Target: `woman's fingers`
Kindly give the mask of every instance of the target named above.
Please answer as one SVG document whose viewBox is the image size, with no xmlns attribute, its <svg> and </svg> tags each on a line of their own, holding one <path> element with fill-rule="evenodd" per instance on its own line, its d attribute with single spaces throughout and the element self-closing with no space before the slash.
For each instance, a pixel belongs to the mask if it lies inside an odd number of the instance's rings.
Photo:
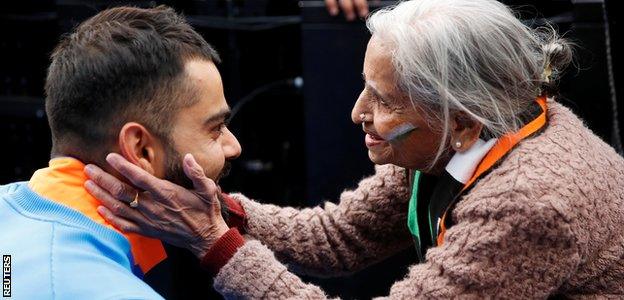
<svg viewBox="0 0 624 300">
<path fill-rule="evenodd" d="M 106 187 L 100 186 L 90 179 L 85 184 L 85 188 L 104 205 L 97 209 L 104 218 L 122 231 L 131 232 L 153 237 L 157 234 L 159 239 L 178 246 L 205 249 L 202 245 L 211 243 L 228 229 L 220 214 L 218 197 L 218 188 L 212 180 L 206 177 L 203 169 L 194 159 L 191 155 L 186 155 L 183 164 L 184 173 L 193 181 L 195 190 L 189 190 L 164 180 L 159 179 L 130 163 L 118 154 L 108 154 L 107 159 L 108 163 L 118 172 L 138 188 L 146 191 L 139 194 L 138 204 L 137 208 L 132 208 L 127 204 L 117 199 L 117 194 L 113 195 L 109 189 L 118 194 L 124 194 L 121 198 L 134 200 L 135 192 L 128 192 L 128 186 L 121 192 L 114 191 L 120 187 L 119 182 L 104 172 L 98 168 L 89 168 L 92 175 L 100 181 L 105 182 Z"/>
<path fill-rule="evenodd" d="M 115 198 L 119 200 L 123 201 L 127 203 L 133 201 L 136 192 L 135 189 L 111 175 L 104 171 L 100 168 L 95 165 L 90 164 L 84 167 L 85 173 L 93 182 L 107 191 Z"/>
<path fill-rule="evenodd" d="M 116 227 L 123 231 L 134 232 L 144 234 L 156 231 L 153 220 L 159 217 L 163 217 L 161 212 L 164 211 L 158 207 L 159 203 L 152 200 L 148 193 L 141 193 L 138 202 L 137 208 L 131 208 L 126 204 L 116 199 L 105 190 L 101 188 L 90 180 L 85 183 L 86 190 L 99 200 L 102 206 L 98 207 L 98 211 L 106 220 L 110 222 Z"/>
<path fill-rule="evenodd" d="M 123 232 L 128 233 L 135 233 L 148 236 L 149 235 L 147 231 L 144 231 L 136 224 L 127 220 L 117 216 L 110 211 L 109 209 L 104 206 L 99 206 L 97 209 L 98 213 L 105 219 L 114 226 Z"/>
<path fill-rule="evenodd" d="M 125 158 L 118 154 L 114 153 L 109 153 L 106 158 L 107 162 L 118 172 L 123 176 L 129 180 L 132 184 L 141 189 L 146 190 L 156 195 L 162 195 L 163 193 L 162 189 L 166 184 L 161 180 L 155 177 L 146 171 L 135 165 L 127 161 Z"/>
<path fill-rule="evenodd" d="M 214 181 L 206 177 L 203 169 L 195 160 L 192 154 L 186 154 L 183 160 L 183 169 L 186 175 L 193 183 L 195 192 L 207 200 L 212 201 L 216 194 L 218 190 L 218 188 Z"/>
<path fill-rule="evenodd" d="M 100 201 L 100 203 L 117 216 L 137 222 L 145 221 L 144 216 L 135 209 L 130 207 L 126 204 L 118 199 L 107 191 L 96 184 L 90 180 L 85 181 L 85 189 L 93 196 Z"/>
</svg>

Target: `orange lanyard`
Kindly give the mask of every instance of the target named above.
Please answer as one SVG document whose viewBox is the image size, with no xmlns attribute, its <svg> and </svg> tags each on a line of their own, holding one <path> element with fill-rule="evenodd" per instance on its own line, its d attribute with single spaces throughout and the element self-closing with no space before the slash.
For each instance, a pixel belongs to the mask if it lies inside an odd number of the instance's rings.
<svg viewBox="0 0 624 300">
<path fill-rule="evenodd" d="M 532 135 L 542 129 L 547 124 L 547 107 L 546 96 L 539 96 L 536 100 L 542 110 L 540 114 L 526 125 L 516 132 L 507 134 L 498 139 L 495 145 L 490 150 L 478 165 L 473 175 L 464 186 L 460 194 L 466 191 L 480 178 L 487 172 L 508 153 L 522 140 Z M 445 220 L 450 208 L 454 205 L 451 203 L 442 216 L 439 223 L 439 229 L 437 239 L 437 246 L 442 245 L 446 231 L 446 227 Z"/>
</svg>

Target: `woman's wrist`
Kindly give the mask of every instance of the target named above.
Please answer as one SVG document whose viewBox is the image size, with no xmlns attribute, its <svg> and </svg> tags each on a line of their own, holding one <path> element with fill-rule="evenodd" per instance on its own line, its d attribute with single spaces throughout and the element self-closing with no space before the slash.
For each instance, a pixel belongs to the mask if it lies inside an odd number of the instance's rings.
<svg viewBox="0 0 624 300">
<path fill-rule="evenodd" d="M 230 228 L 227 232 L 220 237 L 208 250 L 200 261 L 202 267 L 210 272 L 214 275 L 218 274 L 221 268 L 233 257 L 240 247 L 244 245 L 245 241 L 237 228 Z"/>
<path fill-rule="evenodd" d="M 199 259 L 203 259 L 207 252 L 212 248 L 216 241 L 220 239 L 229 229 L 226 224 L 217 228 L 212 232 L 205 236 L 198 237 L 197 241 L 189 243 L 190 248 L 188 249 Z"/>
</svg>

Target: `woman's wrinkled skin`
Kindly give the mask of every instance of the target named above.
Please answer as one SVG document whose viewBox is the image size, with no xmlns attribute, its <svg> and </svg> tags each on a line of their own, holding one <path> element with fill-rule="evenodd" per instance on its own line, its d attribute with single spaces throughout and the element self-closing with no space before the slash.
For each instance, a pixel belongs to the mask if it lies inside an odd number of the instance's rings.
<svg viewBox="0 0 624 300">
<path fill-rule="evenodd" d="M 380 39 L 373 37 L 369 42 L 366 53 L 363 72 L 365 86 L 353 108 L 351 116 L 354 123 L 362 124 L 364 132 L 368 135 L 367 140 L 372 138 L 373 143 L 367 143 L 369 158 L 376 164 L 394 164 L 406 168 L 424 170 L 428 168 L 433 159 L 441 141 L 441 133 L 430 126 L 422 111 L 411 104 L 409 97 L 398 88 L 396 76 L 392 62 L 391 52 Z M 407 122 L 416 128 L 399 141 L 391 143 L 381 137 L 387 137 L 395 128 Z M 362 122 L 360 116 L 363 113 L 367 115 L 366 122 Z"/>
<path fill-rule="evenodd" d="M 470 148 L 478 138 L 482 128 L 481 124 L 469 118 L 462 112 L 452 111 L 451 116 L 449 141 L 444 141 L 442 131 L 443 126 L 437 118 L 428 118 L 423 109 L 412 103 L 408 95 L 400 90 L 397 80 L 397 76 L 392 61 L 392 51 L 389 45 L 374 35 L 369 42 L 365 57 L 363 75 L 365 82 L 365 86 L 353 108 L 351 116 L 353 123 L 362 124 L 369 156 L 372 162 L 376 164 L 392 164 L 402 167 L 437 174 L 441 172 L 452 155 L 456 151 L 464 151 Z M 415 128 L 399 140 L 390 142 L 382 138 L 388 136 L 398 127 L 405 124 L 409 124 Z M 441 143 L 446 144 L 450 141 L 455 142 L 460 141 L 462 146 L 450 148 L 434 163 L 434 159 Z M 367 116 L 365 123 L 361 119 L 361 113 Z"/>
<path fill-rule="evenodd" d="M 218 196 L 220 189 L 211 179 L 207 178 L 202 168 L 195 160 L 191 154 L 184 155 L 183 168 L 185 173 L 193 183 L 195 189 L 191 191 L 165 180 L 158 179 L 142 169 L 130 163 L 118 154 L 109 154 L 106 159 L 113 169 L 127 177 L 133 185 L 147 191 L 140 194 L 139 204 L 137 208 L 131 208 L 126 204 L 133 201 L 136 194 L 135 189 L 115 178 L 94 165 L 85 166 L 85 172 L 90 179 L 85 184 L 85 188 L 105 206 L 98 207 L 98 212 L 116 227 L 125 232 L 134 233 L 156 238 L 176 246 L 188 249 L 198 257 L 202 257 L 215 241 L 229 229 L 221 215 L 221 208 Z"/>
</svg>

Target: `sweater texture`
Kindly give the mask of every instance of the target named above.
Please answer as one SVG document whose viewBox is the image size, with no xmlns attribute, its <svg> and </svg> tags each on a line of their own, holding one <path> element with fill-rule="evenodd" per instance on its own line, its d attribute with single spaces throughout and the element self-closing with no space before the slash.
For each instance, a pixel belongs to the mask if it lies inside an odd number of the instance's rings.
<svg viewBox="0 0 624 300">
<path fill-rule="evenodd" d="M 412 266 L 404 279 L 395 283 L 386 299 L 441 298 L 546 298 L 557 295 L 571 298 L 624 297 L 624 191 L 624 159 L 593 133 L 571 112 L 560 104 L 550 101 L 548 114 L 549 124 L 541 134 L 522 141 L 489 174 L 477 181 L 471 190 L 460 199 L 452 213 L 454 225 L 446 231 L 443 245 L 427 250 L 425 262 Z M 304 283 L 296 274 L 330 277 L 350 274 L 380 261 L 413 244 L 406 223 L 410 191 L 404 170 L 393 165 L 377 166 L 374 175 L 362 180 L 356 189 L 343 192 L 336 204 L 328 202 L 321 207 L 299 209 L 258 203 L 239 194 L 232 195 L 243 206 L 246 216 L 245 229 L 249 237 L 220 269 L 215 279 L 215 288 L 227 298 L 274 299 L 323 299 L 327 297 L 319 287 Z"/>
</svg>

